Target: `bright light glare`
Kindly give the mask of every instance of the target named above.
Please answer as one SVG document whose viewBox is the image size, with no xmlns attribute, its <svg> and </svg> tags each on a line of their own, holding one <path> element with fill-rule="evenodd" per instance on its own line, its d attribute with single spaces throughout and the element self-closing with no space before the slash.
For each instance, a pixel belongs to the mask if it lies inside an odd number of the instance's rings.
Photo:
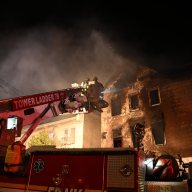
<svg viewBox="0 0 192 192">
<path fill-rule="evenodd" d="M 153 162 L 153 158 L 149 158 L 145 160 L 144 163 L 146 165 L 152 162 Z"/>
</svg>

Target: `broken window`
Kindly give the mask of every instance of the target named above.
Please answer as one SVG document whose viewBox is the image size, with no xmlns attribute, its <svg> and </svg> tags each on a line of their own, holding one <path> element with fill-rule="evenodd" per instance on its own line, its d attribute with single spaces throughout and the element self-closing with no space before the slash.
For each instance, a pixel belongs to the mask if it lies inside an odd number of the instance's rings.
<svg viewBox="0 0 192 192">
<path fill-rule="evenodd" d="M 129 106 L 130 110 L 135 110 L 139 108 L 139 98 L 138 94 L 133 94 L 135 95 L 130 95 L 129 98 Z"/>
<path fill-rule="evenodd" d="M 149 90 L 149 95 L 150 105 L 153 106 L 159 105 L 161 102 L 159 89 L 158 88 L 154 88 Z"/>
<path fill-rule="evenodd" d="M 120 115 L 121 113 L 121 100 L 118 96 L 117 98 L 113 98 L 111 101 L 111 112 L 112 116 Z"/>
<path fill-rule="evenodd" d="M 118 147 L 122 147 L 122 138 L 117 138 L 113 139 L 114 148 Z"/>
<path fill-rule="evenodd" d="M 122 136 L 121 129 L 114 129 L 113 132 L 113 143 L 114 147 L 122 147 Z"/>
<path fill-rule="evenodd" d="M 161 114 L 154 114 L 154 116 L 152 118 L 151 127 L 152 133 L 154 140 L 155 144 L 158 145 L 162 145 L 166 144 L 165 133 L 165 129 L 164 118 L 163 113 Z"/>
<path fill-rule="evenodd" d="M 130 126 L 131 130 L 131 133 L 133 145 L 134 148 L 142 148 L 143 146 L 143 139 L 145 132 L 144 127 L 145 129 L 145 127 L 144 123 L 140 123 L 138 122 Z"/>
</svg>

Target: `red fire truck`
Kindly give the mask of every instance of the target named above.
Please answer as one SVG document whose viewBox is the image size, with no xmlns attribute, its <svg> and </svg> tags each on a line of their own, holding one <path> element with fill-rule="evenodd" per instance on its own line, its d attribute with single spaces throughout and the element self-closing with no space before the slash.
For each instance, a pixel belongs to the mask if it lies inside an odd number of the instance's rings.
<svg viewBox="0 0 192 192">
<path fill-rule="evenodd" d="M 102 108 L 108 107 L 108 103 L 104 101 L 100 92 L 103 88 L 92 82 L 87 81 L 80 85 L 74 84 L 72 88 L 27 96 L 24 96 L 0 101 L 0 162 L 0 192 L 41 192 L 45 191 L 50 192 L 100 192 L 98 191 L 107 192 L 148 192 L 168 190 L 173 189 L 164 184 L 164 186 L 155 191 L 154 184 L 146 183 L 146 167 L 144 163 L 145 157 L 143 151 L 130 148 L 71 149 L 62 149 L 51 146 L 33 147 L 26 149 L 24 144 L 28 138 L 42 120 L 50 116 L 56 116 L 65 113 L 88 113 L 97 110 L 102 112 Z M 30 126 L 24 135 L 21 136 L 21 131 L 24 124 L 30 124 Z M 34 112 L 38 106 L 45 108 L 38 114 Z M 15 141 L 15 137 L 21 137 L 20 141 Z M 159 187 L 158 183 L 155 187 Z M 28 119 L 34 119 L 31 121 Z"/>
<path fill-rule="evenodd" d="M 96 84 L 91 81 L 79 85 L 74 83 L 72 88 L 56 91 L 4 100 L 0 100 L 0 112 L 1 116 L 0 127 L 1 155 L 0 170 L 0 192 L 28 191 L 69 192 L 94 191 L 142 191 L 144 178 L 139 159 L 138 152 L 133 149 L 59 149 L 51 146 L 33 147 L 26 150 L 25 146 L 25 142 L 38 125 L 46 116 L 50 110 L 52 116 L 64 113 L 88 113 L 97 110 L 101 112 L 103 108 L 108 106 L 108 103 L 103 100 L 100 93 L 102 86 Z M 21 136 L 21 130 L 31 116 L 34 117 L 29 128 L 25 134 Z M 36 106 L 44 107 L 41 113 L 34 115 Z M 15 143 L 15 137 L 21 137 L 20 140 Z M 11 126 L 9 121 L 13 121 Z"/>
<path fill-rule="evenodd" d="M 35 149 L 30 149 L 28 160 L 22 165 L 24 166 L 22 172 L 15 174 L 4 174 L 0 176 L 0 191 L 4 192 L 19 191 L 29 191 L 34 192 L 38 191 L 59 192 L 72 192 L 95 191 L 95 192 L 102 191 L 127 191 L 129 192 L 144 191 L 144 173 L 141 165 L 139 167 L 139 161 L 137 152 L 130 149 L 60 149 L 41 147 L 43 148 L 34 148 Z"/>
</svg>

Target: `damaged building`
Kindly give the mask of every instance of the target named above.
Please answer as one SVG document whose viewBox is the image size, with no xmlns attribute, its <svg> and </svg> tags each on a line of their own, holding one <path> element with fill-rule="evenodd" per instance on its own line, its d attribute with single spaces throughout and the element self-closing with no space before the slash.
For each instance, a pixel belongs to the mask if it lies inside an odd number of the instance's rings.
<svg viewBox="0 0 192 192">
<path fill-rule="evenodd" d="M 192 78 L 188 75 L 177 77 L 165 76 L 156 71 L 140 65 L 134 75 L 126 77 L 129 81 L 128 84 L 122 83 L 122 87 L 118 86 L 122 79 L 115 82 L 104 91 L 104 100 L 108 102 L 109 106 L 103 109 L 101 113 L 97 111 L 93 113 L 81 115 L 84 118 L 76 118 L 81 116 L 76 115 L 72 118 L 65 117 L 65 119 L 51 122 L 50 120 L 41 124 L 34 132 L 34 134 L 38 132 L 39 129 L 43 129 L 49 130 L 51 136 L 54 136 L 54 140 L 58 138 L 58 147 L 81 148 L 98 148 L 125 147 L 144 148 L 145 151 L 152 151 L 162 153 L 166 152 L 175 155 L 179 154 L 183 157 L 191 157 L 191 152 L 192 120 L 191 115 L 192 103 L 191 99 L 192 95 Z M 69 134 L 73 141 L 69 146 L 68 141 Z M 79 137 L 79 133 L 81 131 L 81 136 Z M 79 138 L 81 142 L 79 144 Z"/>
<path fill-rule="evenodd" d="M 135 147 L 133 148 L 141 147 L 140 144 L 142 144 L 145 151 L 151 151 L 163 153 L 164 152 L 176 155 L 180 153 L 183 157 L 187 157 L 191 156 L 191 146 L 192 142 L 191 138 L 192 134 L 192 120 L 191 116 L 192 108 L 192 79 L 187 76 L 173 78 L 168 76 L 163 75 L 153 70 L 144 67 L 139 69 L 136 76 L 131 80 L 126 88 L 118 89 L 114 86 L 106 90 L 104 97 L 109 104 L 109 107 L 105 109 L 102 115 L 102 139 L 101 143 L 102 147 Z M 139 124 L 144 130 L 143 131 L 140 136 L 140 143 L 138 141 L 138 133 L 134 131 Z"/>
</svg>

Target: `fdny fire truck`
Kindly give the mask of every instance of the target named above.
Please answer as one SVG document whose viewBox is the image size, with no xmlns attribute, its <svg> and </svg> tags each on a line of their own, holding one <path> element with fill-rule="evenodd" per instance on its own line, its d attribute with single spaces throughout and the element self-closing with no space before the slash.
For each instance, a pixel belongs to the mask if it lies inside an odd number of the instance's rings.
<svg viewBox="0 0 192 192">
<path fill-rule="evenodd" d="M 89 113 L 95 110 L 102 112 L 102 108 L 109 106 L 107 102 L 103 100 L 102 96 L 103 86 L 94 79 L 94 81 L 84 81 L 81 85 L 73 84 L 72 88 L 56 91 L 14 98 L 0 101 L 0 111 L 1 117 L 0 126 L 1 156 L 4 153 L 1 157 L 0 172 L 0 192 L 30 191 L 33 192 L 37 191 L 60 192 L 106 191 L 143 191 L 144 181 L 143 167 L 140 163 L 139 158 L 143 158 L 142 154 L 139 156 L 137 151 L 133 149 L 64 149 L 47 146 L 32 147 L 26 150 L 25 142 L 50 110 L 53 116 L 65 113 Z M 39 115 L 35 117 L 27 131 L 21 136 L 22 124 L 27 120 L 29 116 L 33 114 L 37 106 L 45 107 Z M 14 128 L 9 129 L 8 120 L 15 118 L 17 123 Z M 21 137 L 17 142 L 14 137 Z"/>
<path fill-rule="evenodd" d="M 32 95 L 19 97 L 0 101 L 0 162 L 0 192 L 41 192 L 45 191 L 50 192 L 123 192 L 142 192 L 146 191 L 150 192 L 172 190 L 173 188 L 167 188 L 167 183 L 164 187 L 158 188 L 160 184 L 152 185 L 146 183 L 146 173 L 145 156 L 142 150 L 130 148 L 114 148 L 84 149 L 63 149 L 52 146 L 36 146 L 26 149 L 25 142 L 43 119 L 46 118 L 46 114 L 51 111 L 52 116 L 56 116 L 60 114 L 69 113 L 89 113 L 95 110 L 102 112 L 102 108 L 108 107 L 108 103 L 104 101 L 102 96 L 103 86 L 95 80 L 96 81 L 86 81 L 81 84 L 73 84 L 72 88 Z M 32 114 L 34 118 L 27 131 L 21 136 L 22 128 Z M 39 106 L 45 107 L 40 114 L 34 116 L 35 108 Z M 8 119 L 16 122 L 13 128 L 9 128 Z M 16 141 L 16 137 L 20 137 L 20 139 Z M 154 187 L 156 186 L 158 190 Z"/>
</svg>

